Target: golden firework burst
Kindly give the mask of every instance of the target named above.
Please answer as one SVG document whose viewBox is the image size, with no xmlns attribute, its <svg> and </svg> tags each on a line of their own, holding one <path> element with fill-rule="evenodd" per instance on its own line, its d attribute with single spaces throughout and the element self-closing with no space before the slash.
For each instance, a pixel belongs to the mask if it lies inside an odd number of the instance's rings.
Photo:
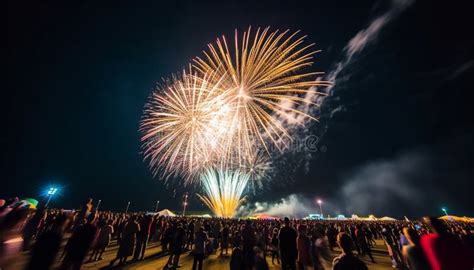
<svg viewBox="0 0 474 270">
<path fill-rule="evenodd" d="M 194 67 L 201 74 L 215 73 L 219 79 L 220 88 L 225 90 L 234 114 L 229 122 L 238 131 L 226 138 L 222 146 L 227 149 L 225 158 L 230 159 L 237 158 L 240 163 L 250 155 L 254 155 L 255 146 L 261 147 L 270 152 L 269 143 L 281 150 L 282 144 L 286 145 L 291 138 L 290 134 L 278 116 L 292 112 L 314 120 L 316 118 L 296 108 L 305 102 L 315 106 L 319 106 L 303 97 L 318 86 L 327 86 L 328 82 L 315 79 L 322 73 L 302 71 L 307 67 L 311 66 L 313 57 L 318 51 L 311 50 L 313 44 L 304 45 L 305 36 L 297 37 L 298 32 L 291 34 L 288 30 L 281 33 L 278 30 L 270 33 L 269 28 L 258 29 L 253 34 L 250 28 L 240 38 L 237 29 L 235 32 L 233 50 L 229 49 L 226 38 L 217 39 L 216 44 L 208 44 L 208 51 L 204 52 L 205 58 L 198 57 L 194 59 Z M 312 95 L 322 95 L 325 93 L 316 91 Z"/>
<path fill-rule="evenodd" d="M 192 180 L 192 176 L 207 166 L 212 166 L 220 152 L 220 142 L 222 137 L 228 136 L 232 129 L 228 122 L 230 108 L 225 99 L 225 91 L 218 90 L 220 80 L 213 77 L 215 73 L 208 75 L 196 76 L 190 72 L 183 71 L 183 73 L 175 76 L 157 89 L 151 97 L 149 102 L 145 107 L 144 117 L 139 128 L 143 134 L 142 139 L 145 159 L 149 160 L 150 166 L 155 174 L 161 171 L 163 176 L 179 175 L 183 176 L 188 180 Z M 208 82 L 212 77 L 213 85 Z"/>
<path fill-rule="evenodd" d="M 197 194 L 201 201 L 211 209 L 215 215 L 219 217 L 230 218 L 234 217 L 238 208 L 244 200 L 243 193 L 249 179 L 249 175 L 236 171 L 218 170 L 210 169 L 201 175 L 201 183 L 203 186 L 205 194 L 203 195 Z"/>
</svg>

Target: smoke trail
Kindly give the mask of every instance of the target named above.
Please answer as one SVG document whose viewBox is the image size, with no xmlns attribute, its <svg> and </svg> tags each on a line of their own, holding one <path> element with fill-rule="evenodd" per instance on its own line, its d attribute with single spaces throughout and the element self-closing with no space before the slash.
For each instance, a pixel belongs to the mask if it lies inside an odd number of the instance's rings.
<svg viewBox="0 0 474 270">
<path fill-rule="evenodd" d="M 348 67 L 355 59 L 355 57 L 368 47 L 369 44 L 375 43 L 380 33 L 386 26 L 400 15 L 403 11 L 414 3 L 414 0 L 393 0 L 390 7 L 386 12 L 372 20 L 367 27 L 359 31 L 348 43 L 344 48 L 343 51 L 345 55 L 344 59 L 335 64 L 335 68 L 324 78 L 327 80 L 333 82 L 333 83 L 328 89 L 330 96 L 335 88 L 339 83 L 338 77 L 342 71 Z"/>
<path fill-rule="evenodd" d="M 415 0 L 393 0 L 387 10 L 370 21 L 367 27 L 357 32 L 355 36 L 345 45 L 342 51 L 343 56 L 341 61 L 335 63 L 333 69 L 324 76 L 317 79 L 332 82 L 332 85 L 323 89 L 319 88 L 312 88 L 306 93 L 305 98 L 306 103 L 300 105 L 297 110 L 305 113 L 311 115 L 319 116 L 321 123 L 317 125 L 317 129 L 312 128 L 314 122 L 310 121 L 302 114 L 297 114 L 290 110 L 295 106 L 293 102 L 282 100 L 280 104 L 285 108 L 289 108 L 285 112 L 277 116 L 282 125 L 287 127 L 294 136 L 294 138 L 303 138 L 310 134 L 316 136 L 320 142 L 328 129 L 331 121 L 337 114 L 347 111 L 346 104 L 341 104 L 339 96 L 335 95 L 337 89 L 341 88 L 348 80 L 350 76 L 347 71 L 348 67 L 356 61 L 358 55 L 369 48 L 371 44 L 375 43 L 381 32 L 405 10 L 413 4 Z M 297 151 L 288 151 L 274 159 L 274 163 L 298 163 L 293 166 L 293 173 L 298 170 L 309 171 L 309 163 L 315 151 L 310 152 L 297 149 Z M 326 92 L 326 96 L 317 93 L 319 92 Z M 278 174 L 282 170 L 274 170 Z M 291 177 L 286 179 L 292 181 Z"/>
<path fill-rule="evenodd" d="M 274 203 L 262 202 L 256 202 L 250 205 L 246 205 L 239 208 L 238 215 L 241 216 L 250 216 L 256 214 L 266 214 L 272 216 L 278 217 L 282 217 L 286 216 L 294 218 L 300 218 L 308 216 L 311 213 L 315 213 L 316 210 L 310 200 L 303 196 L 295 194 L 292 194 L 287 197 L 283 198 L 279 201 Z"/>
<path fill-rule="evenodd" d="M 348 80 L 349 76 L 341 77 L 341 73 L 346 70 L 349 66 L 357 60 L 357 56 L 371 45 L 376 42 L 378 37 L 381 32 L 405 10 L 413 4 L 415 0 L 393 0 L 388 8 L 385 12 L 371 20 L 367 27 L 357 32 L 355 36 L 351 38 L 342 51 L 344 56 L 342 60 L 334 64 L 334 68 L 324 76 L 317 79 L 332 82 L 332 85 L 323 89 L 318 89 L 314 87 L 306 94 L 305 99 L 308 102 L 298 109 L 304 112 L 318 115 L 322 113 L 320 108 L 316 108 L 310 103 L 315 103 L 321 106 L 326 105 L 328 100 L 334 95 L 334 91 L 345 82 Z M 288 112 L 281 116 L 281 121 L 291 125 L 299 125 L 304 124 L 307 120 L 305 116 L 300 114 L 299 115 L 288 111 Z M 333 108 L 329 108 L 329 119 L 339 112 L 345 109 L 341 103 Z M 316 91 L 325 91 L 327 96 L 318 95 Z M 285 101 L 283 104 L 289 108 L 293 105 Z"/>
</svg>

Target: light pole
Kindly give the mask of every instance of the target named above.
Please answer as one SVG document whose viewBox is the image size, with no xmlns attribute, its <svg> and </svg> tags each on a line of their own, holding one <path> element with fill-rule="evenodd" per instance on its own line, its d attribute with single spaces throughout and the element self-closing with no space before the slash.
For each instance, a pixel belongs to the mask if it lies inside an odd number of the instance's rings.
<svg viewBox="0 0 474 270">
<path fill-rule="evenodd" d="M 127 214 L 129 209 L 130 204 L 130 200 L 127 204 L 126 211 L 125 209 L 125 214 Z"/>
<path fill-rule="evenodd" d="M 155 212 L 159 211 L 158 210 L 158 207 L 160 202 L 158 199 L 156 202 L 155 209 L 154 213 Z"/>
<path fill-rule="evenodd" d="M 185 216 L 186 207 L 188 203 L 187 202 L 188 196 L 187 192 L 184 196 L 183 210 L 183 214 L 181 215 Z"/>
<path fill-rule="evenodd" d="M 51 199 L 56 193 L 58 189 L 56 188 L 51 187 L 48 191 L 47 193 L 48 197 L 48 199 L 45 205 L 46 208 L 48 206 Z"/>
<path fill-rule="evenodd" d="M 96 212 L 98 212 L 101 201 L 99 198 L 98 203 L 96 207 Z"/>
<path fill-rule="evenodd" d="M 322 200 L 318 199 L 317 202 L 319 206 L 320 210 L 320 214 L 322 220 L 323 218 L 322 203 Z"/>
<path fill-rule="evenodd" d="M 445 214 L 447 217 L 448 215 L 446 207 L 442 207 L 441 209 Z"/>
</svg>

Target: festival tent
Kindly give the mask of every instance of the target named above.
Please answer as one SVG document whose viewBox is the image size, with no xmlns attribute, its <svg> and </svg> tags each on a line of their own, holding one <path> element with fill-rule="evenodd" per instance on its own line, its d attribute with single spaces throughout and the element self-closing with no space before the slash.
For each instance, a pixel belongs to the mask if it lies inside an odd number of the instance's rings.
<svg viewBox="0 0 474 270">
<path fill-rule="evenodd" d="M 209 214 L 203 214 L 201 215 L 189 215 L 189 217 L 204 218 L 211 218 L 213 217 Z"/>
<path fill-rule="evenodd" d="M 352 220 L 365 221 L 396 221 L 396 219 L 388 216 L 385 216 L 381 218 L 378 218 L 373 215 L 369 215 L 368 217 L 360 217 L 357 215 L 353 214 L 351 218 Z"/>
<path fill-rule="evenodd" d="M 474 222 L 474 218 L 470 218 L 465 216 L 463 217 L 456 216 L 450 215 L 446 215 L 438 218 L 444 220 L 449 221 L 453 221 L 470 222 Z"/>
<path fill-rule="evenodd" d="M 164 209 L 158 212 L 159 216 L 174 217 L 177 215 L 175 214 L 168 209 Z"/>
<path fill-rule="evenodd" d="M 391 217 L 385 216 L 384 217 L 377 219 L 380 221 L 396 221 L 396 219 Z"/>
<path fill-rule="evenodd" d="M 378 220 L 374 215 L 370 215 L 367 217 L 360 217 L 357 215 L 353 214 L 351 218 L 352 220 L 369 221 L 374 221 Z"/>
</svg>

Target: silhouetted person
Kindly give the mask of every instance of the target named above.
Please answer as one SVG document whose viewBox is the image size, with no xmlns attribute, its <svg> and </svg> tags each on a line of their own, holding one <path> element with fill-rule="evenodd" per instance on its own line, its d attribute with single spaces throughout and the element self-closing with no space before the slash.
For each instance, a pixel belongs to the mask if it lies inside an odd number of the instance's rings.
<svg viewBox="0 0 474 270">
<path fill-rule="evenodd" d="M 150 216 L 144 216 L 141 221 L 140 226 L 140 230 L 137 234 L 137 239 L 134 257 L 135 260 L 143 260 L 145 252 L 148 242 L 150 235 L 151 228 L 152 222 L 152 217 Z"/>
<path fill-rule="evenodd" d="M 90 261 L 103 260 L 102 256 L 106 248 L 109 244 L 111 239 L 111 237 L 114 232 L 113 226 L 112 225 L 113 221 L 111 220 L 107 220 L 109 221 L 105 221 L 100 225 L 100 229 L 96 244 L 89 260 Z"/>
<path fill-rule="evenodd" d="M 254 261 L 254 247 L 256 244 L 256 238 L 255 231 L 253 228 L 250 220 L 247 220 L 245 225 L 242 231 L 242 250 L 244 262 L 246 269 L 252 269 Z"/>
<path fill-rule="evenodd" d="M 119 264 L 125 264 L 129 256 L 133 255 L 133 253 L 136 241 L 136 234 L 139 232 L 140 228 L 139 224 L 136 221 L 137 216 L 132 216 L 125 226 L 123 230 L 119 248 L 117 252 L 116 258 L 111 261 L 110 266 L 114 264 L 116 260 L 119 260 Z"/>
<path fill-rule="evenodd" d="M 356 233 L 356 227 L 354 226 L 350 226 L 349 233 L 350 231 L 350 236 L 353 241 L 352 240 L 353 246 L 358 255 L 361 255 L 361 250 L 357 240 Z"/>
<path fill-rule="evenodd" d="M 409 267 L 410 270 L 429 270 L 430 268 L 422 249 L 420 245 L 420 237 L 417 232 L 413 229 L 406 227 L 402 230 L 408 242 L 408 245 L 403 246 L 402 255 L 403 255 L 405 264 Z"/>
<path fill-rule="evenodd" d="M 226 225 L 225 225 L 221 232 L 221 253 L 219 254 L 223 255 L 225 250 L 225 254 L 227 255 L 228 254 L 229 238 L 229 232 L 230 234 L 229 227 Z"/>
<path fill-rule="evenodd" d="M 87 222 L 77 227 L 70 239 L 66 248 L 65 252 L 65 256 L 62 264 L 60 269 L 71 269 L 76 270 L 80 269 L 86 255 L 88 251 L 91 246 L 96 234 L 98 226 L 94 225 L 95 217 L 94 215 L 89 215 Z"/>
<path fill-rule="evenodd" d="M 296 269 L 297 247 L 296 243 L 297 233 L 290 225 L 290 221 L 288 217 L 284 217 L 284 227 L 281 228 L 279 234 L 279 246 L 281 259 L 281 263 L 282 269 Z"/>
<path fill-rule="evenodd" d="M 167 262 L 166 267 L 175 269 L 179 267 L 179 261 L 185 241 L 186 232 L 183 227 L 180 223 L 176 228 L 176 229 L 171 245 L 171 253 Z"/>
<path fill-rule="evenodd" d="M 333 251 L 333 248 L 337 246 L 336 239 L 337 235 L 337 231 L 335 227 L 332 225 L 331 225 L 327 228 L 326 233 L 328 239 L 330 250 Z"/>
<path fill-rule="evenodd" d="M 439 270 L 454 269 L 452 270 L 474 269 L 474 251 L 462 243 L 459 239 L 448 233 L 445 224 L 437 218 L 429 217 L 424 219 L 428 224 L 433 232 L 422 236 L 420 243 L 428 262 L 433 270 Z"/>
<path fill-rule="evenodd" d="M 389 226 L 385 226 L 382 230 L 382 236 L 384 240 L 392 260 L 392 266 L 395 268 L 399 268 L 403 267 L 403 257 L 398 246 L 398 244 L 397 240 L 394 235 L 393 236 L 392 230 Z"/>
<path fill-rule="evenodd" d="M 45 219 L 47 214 L 46 210 L 43 208 L 38 208 L 33 216 L 26 224 L 23 230 L 23 250 L 25 251 L 29 249 L 29 246 L 32 238 L 37 234 L 39 225 L 41 221 Z"/>
<path fill-rule="evenodd" d="M 308 228 L 304 225 L 299 225 L 298 230 L 297 244 L 298 258 L 297 260 L 298 262 L 299 269 L 303 270 L 314 267 L 313 266 L 313 261 L 311 255 L 311 241 L 307 235 L 306 233 Z"/>
<path fill-rule="evenodd" d="M 271 246 L 272 262 L 273 265 L 274 263 L 275 258 L 277 259 L 277 263 L 280 263 L 279 248 L 279 244 L 278 233 L 276 232 L 274 232 L 270 242 Z"/>
<path fill-rule="evenodd" d="M 164 251 L 168 251 L 170 250 L 170 246 L 172 243 L 173 238 L 175 233 L 176 227 L 174 224 L 170 226 L 167 226 L 164 232 L 162 239 L 162 250 Z"/>
<path fill-rule="evenodd" d="M 234 232 L 232 238 L 232 246 L 235 247 L 239 247 L 241 250 L 242 243 L 242 239 L 241 234 L 239 230 L 235 231 Z"/>
<path fill-rule="evenodd" d="M 267 263 L 264 255 L 264 251 L 258 247 L 255 247 L 254 249 L 255 257 L 254 261 L 254 265 L 253 269 L 256 270 L 269 270 L 269 267 Z"/>
<path fill-rule="evenodd" d="M 361 255 L 368 255 L 373 263 L 375 263 L 375 261 L 372 255 L 371 248 L 367 239 L 366 229 L 365 228 L 361 226 L 357 226 L 356 233 L 355 231 L 356 237 L 356 242 L 357 242 L 361 252 Z"/>
<path fill-rule="evenodd" d="M 45 270 L 50 269 L 54 262 L 59 251 L 60 247 L 63 237 L 65 228 L 68 220 L 66 215 L 62 214 L 57 216 L 50 230 L 46 231 L 38 237 L 36 242 L 32 248 L 30 260 L 26 268 L 28 270 Z"/>
<path fill-rule="evenodd" d="M 239 246 L 236 246 L 232 251 L 232 253 L 230 263 L 230 270 L 242 270 L 246 267 L 244 265 L 242 251 Z"/>
<path fill-rule="evenodd" d="M 338 257 L 334 258 L 333 263 L 332 270 L 368 270 L 367 266 L 360 260 L 353 255 L 352 251 L 353 243 L 351 238 L 348 234 L 344 233 L 339 233 L 337 237 L 337 242 L 339 246 L 342 250 L 342 253 Z"/>
<path fill-rule="evenodd" d="M 192 249 L 193 247 L 195 232 L 195 226 L 194 221 L 192 221 L 188 224 L 187 231 L 187 236 L 186 249 Z"/>
<path fill-rule="evenodd" d="M 202 270 L 203 259 L 204 257 L 205 245 L 208 240 L 208 237 L 206 233 L 202 227 L 200 227 L 196 233 L 195 237 L 195 241 L 193 253 L 194 256 L 192 269 L 195 270 L 196 268 L 200 270 Z"/>
<path fill-rule="evenodd" d="M 82 206 L 76 219 L 76 222 L 75 227 L 79 226 L 81 222 L 85 219 L 87 219 L 92 212 L 93 206 L 93 200 L 92 198 L 88 198 Z"/>
</svg>

